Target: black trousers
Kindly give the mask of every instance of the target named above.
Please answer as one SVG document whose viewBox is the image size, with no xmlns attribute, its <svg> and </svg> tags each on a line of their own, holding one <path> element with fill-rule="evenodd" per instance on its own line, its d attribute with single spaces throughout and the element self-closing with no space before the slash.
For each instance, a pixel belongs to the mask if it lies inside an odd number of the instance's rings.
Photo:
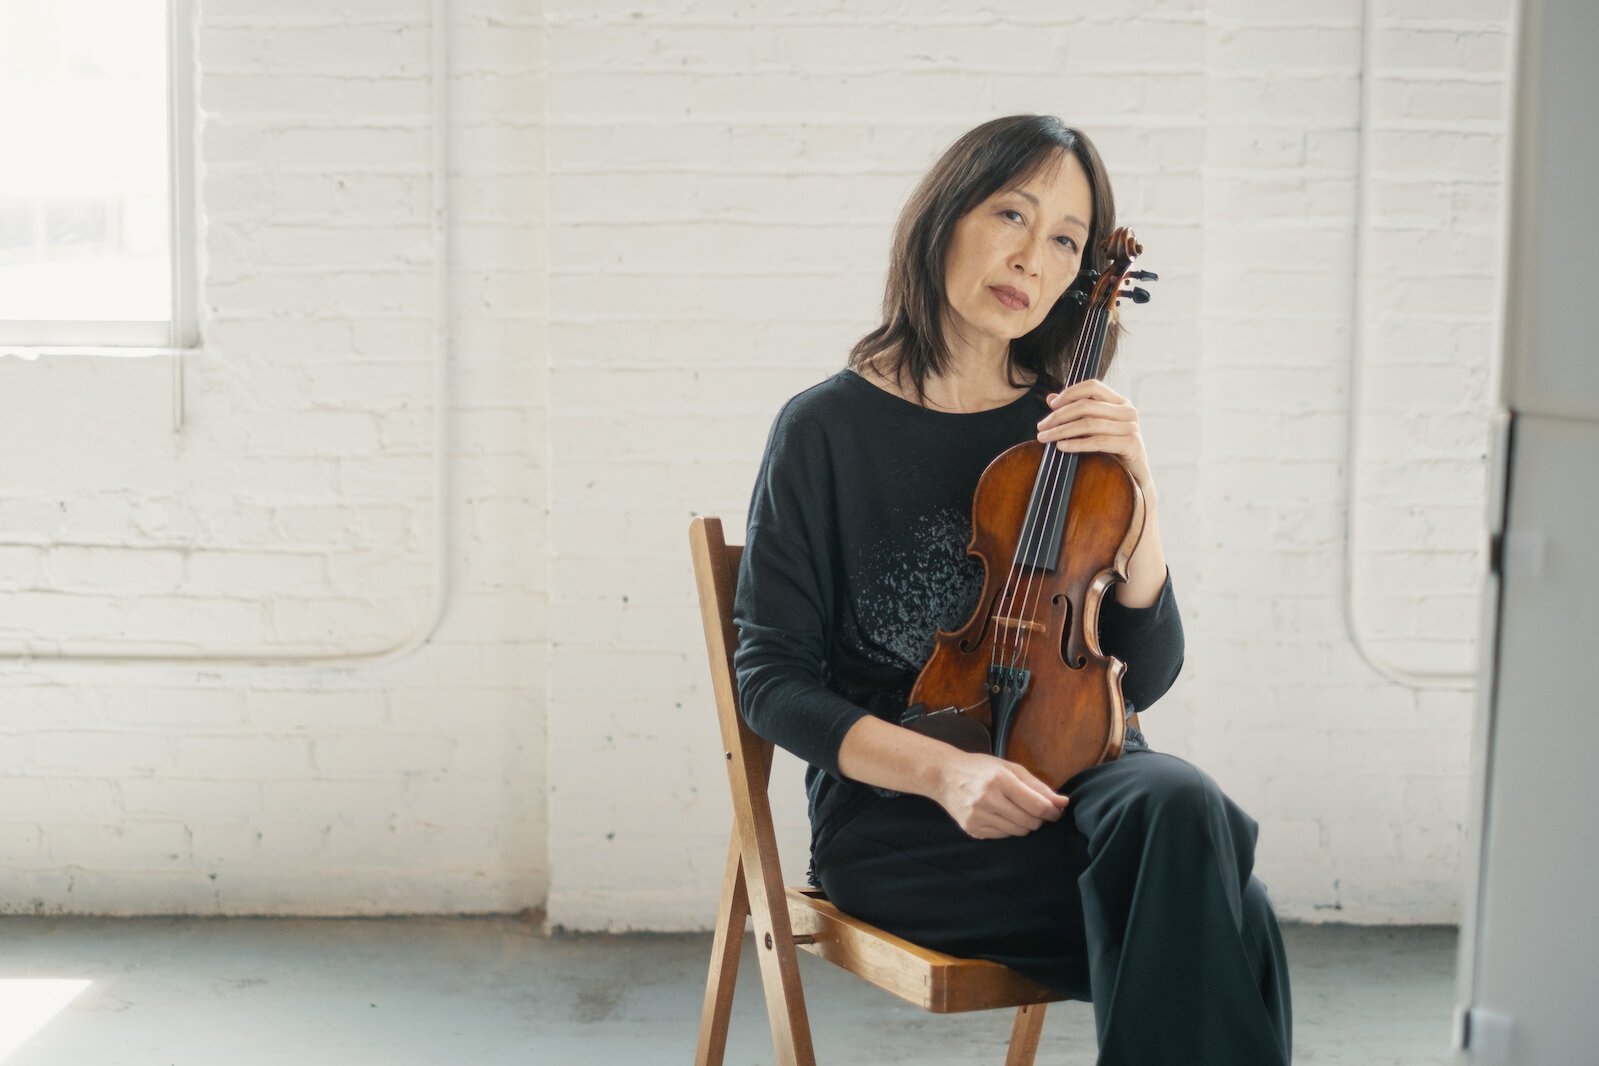
<svg viewBox="0 0 1599 1066">
<path fill-rule="evenodd" d="M 1279 928 L 1264 885 L 1251 873 L 1258 825 L 1201 770 L 1177 756 L 1130 746 L 1119 759 L 1090 768 L 1066 782 L 1060 791 L 1071 799 L 1062 818 L 1020 838 L 971 839 L 936 802 L 918 795 L 879 796 L 816 841 L 815 867 L 818 884 L 841 910 L 923 945 L 957 955 L 998 960 L 1073 999 L 1093 1001 L 1101 1066 L 1286 1066 L 1291 1056 L 1291 1006 L 1288 970 Z"/>
</svg>

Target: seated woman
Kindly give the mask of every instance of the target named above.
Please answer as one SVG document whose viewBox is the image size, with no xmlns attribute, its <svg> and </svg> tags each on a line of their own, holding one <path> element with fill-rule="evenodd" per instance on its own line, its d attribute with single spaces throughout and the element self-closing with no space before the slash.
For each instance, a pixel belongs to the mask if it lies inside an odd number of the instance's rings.
<svg viewBox="0 0 1599 1066">
<path fill-rule="evenodd" d="M 1093 1001 L 1102 1064 L 1274 1065 L 1290 1061 L 1291 1012 L 1287 962 L 1271 902 L 1252 869 L 1258 825 L 1192 763 L 1153 749 L 1130 727 L 1122 755 L 1074 775 L 1057 791 L 1014 761 L 953 746 L 899 725 L 913 683 L 932 652 L 937 629 L 959 630 L 976 610 L 983 565 L 969 555 L 973 490 L 989 461 L 1026 439 L 1117 456 L 1144 493 L 1146 522 L 1123 581 L 1105 596 L 1097 619 L 1102 650 L 1124 662 L 1124 706 L 1145 711 L 1173 684 L 1184 658 L 1183 631 L 1157 524 L 1158 498 L 1133 405 L 1095 377 L 1064 387 L 1084 310 L 1065 294 L 1084 269 L 1105 267 L 1102 243 L 1115 224 L 1111 183 L 1090 140 L 1051 115 L 993 119 L 960 137 L 925 176 L 898 219 L 880 326 L 857 342 L 844 369 L 786 401 L 773 423 L 751 502 L 733 615 L 741 636 L 734 660 L 742 712 L 755 732 L 805 759 L 812 835 L 810 879 L 842 910 L 932 949 L 1002 962 L 1069 997 Z M 1110 325 L 1104 352 L 1108 367 L 1118 327 Z"/>
</svg>

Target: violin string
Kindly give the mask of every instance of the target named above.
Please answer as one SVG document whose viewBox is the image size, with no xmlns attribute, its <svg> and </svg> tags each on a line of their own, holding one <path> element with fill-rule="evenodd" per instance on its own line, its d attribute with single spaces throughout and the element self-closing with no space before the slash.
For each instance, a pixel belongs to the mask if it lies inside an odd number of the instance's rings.
<svg viewBox="0 0 1599 1066">
<path fill-rule="evenodd" d="M 1064 513 L 1068 505 L 1062 486 L 1076 466 L 1076 453 L 1062 452 L 1054 442 L 1049 442 L 1047 460 L 1052 464 L 1047 475 L 1047 510 L 1037 532 L 1040 549 L 1045 545 L 1045 539 L 1052 528 L 1055 507 L 1058 501 Z M 1097 349 L 1099 340 L 1102 335 L 1103 314 L 1096 308 L 1090 315 L 1082 335 L 1089 340 L 1081 355 L 1084 365 L 1079 368 L 1074 364 L 1073 377 L 1077 380 L 1086 380 L 1088 368 L 1086 364 L 1091 352 Z M 1044 582 L 1041 574 L 1030 568 L 1020 616 L 1031 622 L 1035 616 L 1038 597 L 1034 595 L 1035 585 L 1040 596 Z M 1031 627 L 1022 629 L 1023 637 L 1015 653 L 1019 657 L 1024 656 L 1031 641 Z"/>
<path fill-rule="evenodd" d="M 1049 442 L 1045 461 L 1053 461 L 1047 476 L 1047 511 L 1037 533 L 1041 547 L 1052 523 L 1057 496 L 1064 513 L 1069 503 L 1061 489 L 1061 485 L 1075 468 L 1078 453 L 1061 451 L 1054 442 Z M 1079 352 L 1074 356 L 1072 375 L 1077 380 L 1087 379 L 1089 353 L 1101 351 L 1105 325 L 1105 310 L 1093 308 L 1080 335 Z M 1035 583 L 1040 597 L 1044 582 L 1029 569 L 1024 600 L 1024 611 L 1020 617 L 1025 619 L 1022 638 L 1015 653 L 1018 658 L 1025 655 L 1032 638 L 1030 623 L 1036 613 L 1037 599 L 1033 594 Z"/>
<path fill-rule="evenodd" d="M 1014 608 L 1016 597 L 1016 587 L 1022 580 L 1023 560 L 1031 554 L 1031 539 L 1037 531 L 1036 526 L 1028 528 L 1024 514 L 1024 526 L 997 604 L 997 612 L 1000 618 L 1019 620 Z M 1008 626 L 1004 633 L 996 632 L 991 647 L 991 669 L 999 664 L 999 654 L 1002 644 L 1013 644 L 1015 649 L 1009 656 L 1007 667 L 1014 667 L 1023 646 L 1021 638 Z M 1082 355 L 1084 341 L 1087 331 L 1087 315 L 1075 342 L 1073 356 L 1063 388 L 1070 385 Z M 1044 463 L 1048 464 L 1054 449 L 1050 447 L 1044 457 Z M 1047 465 L 1043 477 L 1047 483 L 1049 476 Z"/>
<path fill-rule="evenodd" d="M 1013 668 L 1027 647 L 1029 630 L 1021 612 L 1017 611 L 1017 584 L 1023 581 L 1021 571 L 1025 570 L 1025 587 L 1022 591 L 1022 604 L 1030 602 L 1035 574 L 1023 561 L 1032 558 L 1037 548 L 1041 546 L 1054 516 L 1054 497 L 1059 483 L 1060 449 L 1051 443 L 1044 453 L 1044 468 L 1039 479 L 1044 484 L 1043 495 L 1047 508 L 1042 517 L 1033 510 L 1033 523 L 1023 531 L 1023 538 L 1012 561 L 1001 601 L 1001 617 L 1016 620 L 1006 635 L 1009 652 L 1007 668 Z M 1086 361 L 1092 312 L 1079 332 L 1064 388 L 1074 384 Z M 990 653 L 990 667 L 998 663 L 999 639 L 995 639 L 995 645 Z"/>
<path fill-rule="evenodd" d="M 1037 578 L 1036 567 L 1029 565 L 1029 561 L 1036 562 L 1037 551 L 1043 547 L 1052 519 L 1063 455 L 1053 442 L 1048 442 L 1043 458 L 1042 491 L 1041 498 L 1045 505 L 1042 513 L 1034 516 L 1035 520 L 1022 547 L 1022 563 L 1020 569 L 1025 571 L 1021 593 L 1022 609 L 1018 610 L 1013 599 L 1008 615 L 1018 621 L 1017 635 L 1007 667 L 1014 668 L 1024 657 L 1030 633 L 1027 627 L 1031 620 L 1027 606 L 1033 598 L 1032 591 Z M 1074 383 L 1080 371 L 1079 366 L 1085 357 L 1084 342 L 1091 331 L 1091 315 L 1085 318 L 1066 383 L 1067 388 Z"/>
<path fill-rule="evenodd" d="M 1000 602 L 1001 616 L 1021 622 L 1021 615 L 1015 610 L 1016 593 L 1014 585 L 1023 579 L 1024 559 L 1032 556 L 1042 541 L 1052 515 L 1056 479 L 1053 467 L 1059 465 L 1055 460 L 1060 451 L 1051 443 L 1042 459 L 1045 467 L 1041 480 L 1045 483 L 1044 495 L 1049 499 L 1050 511 L 1043 516 L 1043 525 L 1038 524 L 1036 513 L 1033 527 L 1024 530 L 1025 538 L 1018 546 Z M 1088 343 L 1092 327 L 1092 314 L 1091 310 L 1078 333 L 1064 388 L 1069 387 L 1085 367 Z M 1025 648 L 1025 635 L 1014 631 L 1006 633 L 1006 638 L 1013 646 L 1006 666 L 1011 669 L 1015 666 Z M 991 667 L 997 663 L 1000 641 L 996 638 L 991 655 Z M 1030 569 L 1026 576 L 1030 588 L 1032 576 Z M 1025 591 L 1022 598 L 1024 604 L 1028 598 Z"/>
<path fill-rule="evenodd" d="M 1077 458 L 1081 453 L 1060 451 L 1055 442 L 1050 442 L 1048 459 L 1052 461 L 1052 468 L 1048 475 L 1047 510 L 1038 533 L 1041 548 L 1053 524 L 1054 511 L 1058 501 L 1064 515 L 1069 505 L 1069 486 L 1063 492 L 1063 486 L 1078 465 Z M 1036 616 L 1037 602 L 1044 585 L 1042 574 L 1029 569 L 1028 581 L 1021 616 L 1031 623 Z M 1099 350 L 1099 343 L 1103 337 L 1103 312 L 1096 309 L 1085 326 L 1085 336 L 1092 329 L 1092 338 L 1083 354 L 1085 364 L 1090 352 Z M 1016 653 L 1019 657 L 1025 655 L 1032 639 L 1031 626 L 1023 630 L 1023 639 Z M 1077 380 L 1084 380 L 1088 375 L 1086 365 L 1074 374 Z M 1033 595 L 1036 584 L 1038 596 Z"/>
</svg>

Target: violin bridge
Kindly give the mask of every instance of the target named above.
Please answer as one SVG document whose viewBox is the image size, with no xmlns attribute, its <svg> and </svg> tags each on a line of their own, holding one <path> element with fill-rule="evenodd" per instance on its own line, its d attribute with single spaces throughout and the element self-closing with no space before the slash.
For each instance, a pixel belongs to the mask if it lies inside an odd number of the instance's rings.
<svg viewBox="0 0 1599 1066">
<path fill-rule="evenodd" d="M 1042 633 L 1046 630 L 1042 623 L 1002 616 L 996 616 L 994 620 L 996 625 Z"/>
</svg>

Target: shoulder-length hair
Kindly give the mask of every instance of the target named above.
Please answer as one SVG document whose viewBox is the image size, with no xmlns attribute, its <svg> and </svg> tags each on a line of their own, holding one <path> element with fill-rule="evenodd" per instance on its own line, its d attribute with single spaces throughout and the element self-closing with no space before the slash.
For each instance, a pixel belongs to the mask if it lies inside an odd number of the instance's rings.
<svg viewBox="0 0 1599 1066">
<path fill-rule="evenodd" d="M 925 176 L 903 208 L 896 225 L 884 296 L 882 324 L 859 340 L 852 349 L 846 366 L 857 371 L 881 351 L 894 350 L 899 354 L 891 369 L 895 377 L 909 377 L 922 400 L 927 378 L 945 373 L 952 359 L 942 327 L 947 298 L 944 286 L 945 260 L 957 221 L 998 190 L 1025 182 L 1068 151 L 1080 161 L 1090 184 L 1092 210 L 1080 268 L 1102 270 L 1109 264 L 1102 245 L 1115 226 L 1114 202 L 1109 178 L 1098 153 L 1086 135 L 1051 115 L 1024 114 L 992 119 L 957 138 Z M 1036 328 L 1011 343 L 1006 375 L 1013 387 L 1022 387 L 1017 370 L 1029 371 L 1056 392 L 1064 386 L 1085 310 L 1076 300 L 1059 299 Z M 1121 328 L 1114 320 L 1107 325 L 1101 371 L 1109 370 Z"/>
</svg>

